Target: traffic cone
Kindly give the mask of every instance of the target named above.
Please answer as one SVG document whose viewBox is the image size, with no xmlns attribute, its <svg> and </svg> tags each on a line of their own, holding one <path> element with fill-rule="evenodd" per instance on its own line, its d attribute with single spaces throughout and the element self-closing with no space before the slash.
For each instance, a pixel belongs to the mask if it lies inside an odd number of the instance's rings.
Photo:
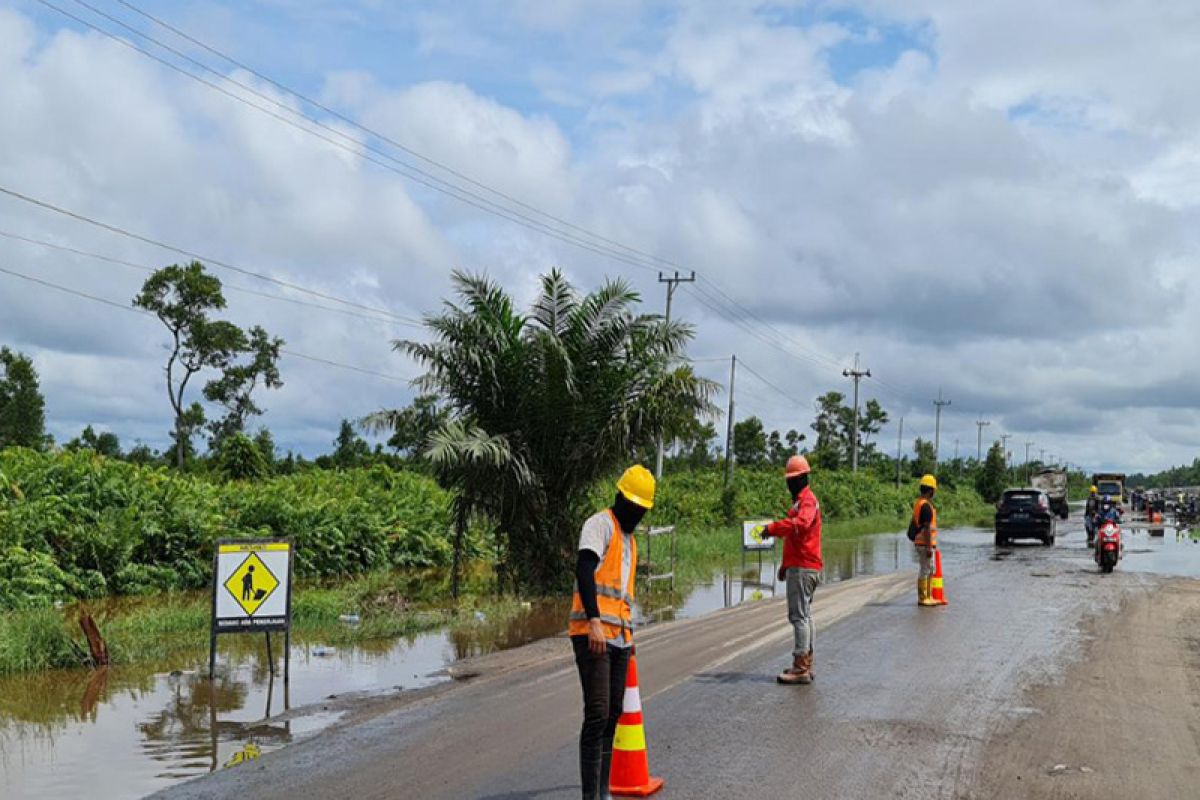
<svg viewBox="0 0 1200 800">
<path fill-rule="evenodd" d="M 935 550 L 935 573 L 931 581 L 932 594 L 932 599 L 940 605 L 948 605 L 944 591 L 944 587 L 942 567 L 942 562 L 940 550 Z"/>
<path fill-rule="evenodd" d="M 609 791 L 616 796 L 647 797 L 662 788 L 664 780 L 650 776 L 635 657 L 631 656 L 629 661 L 623 707 L 614 736 Z"/>
</svg>

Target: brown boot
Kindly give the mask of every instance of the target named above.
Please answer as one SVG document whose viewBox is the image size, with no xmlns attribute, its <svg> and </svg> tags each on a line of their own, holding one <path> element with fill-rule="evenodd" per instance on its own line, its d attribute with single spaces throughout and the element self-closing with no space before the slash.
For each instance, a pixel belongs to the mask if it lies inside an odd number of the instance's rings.
<svg viewBox="0 0 1200 800">
<path fill-rule="evenodd" d="M 813 670 L 814 657 L 811 649 L 804 658 L 805 667 L 811 682 L 815 677 L 815 673 Z"/>
<path fill-rule="evenodd" d="M 808 662 L 808 656 L 794 656 L 792 667 L 779 674 L 776 679 L 780 684 L 791 685 L 806 684 L 811 683 L 812 679 L 806 662 Z"/>
</svg>

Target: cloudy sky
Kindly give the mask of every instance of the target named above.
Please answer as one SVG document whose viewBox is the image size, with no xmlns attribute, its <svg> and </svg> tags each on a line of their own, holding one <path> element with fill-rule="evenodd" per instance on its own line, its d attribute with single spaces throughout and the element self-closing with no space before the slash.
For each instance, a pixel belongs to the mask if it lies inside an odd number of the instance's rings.
<svg viewBox="0 0 1200 800">
<path fill-rule="evenodd" d="M 78 20 L 31 0 L 0 0 L 0 186 L 191 252 L 389 313 L 384 317 L 224 269 L 231 320 L 264 326 L 287 340 L 283 389 L 261 397 L 279 446 L 313 454 L 327 450 L 340 419 L 407 402 L 417 367 L 389 349 L 391 339 L 421 335 L 404 321 L 438 308 L 454 266 L 490 273 L 524 300 L 532 296 L 537 274 L 558 264 L 584 289 L 621 275 L 641 291 L 649 310 L 663 307 L 656 268 L 671 262 L 702 277 L 676 294 L 675 312 L 698 328 L 691 354 L 704 372 L 725 382 L 733 351 L 751 371 L 738 375 L 738 417 L 757 413 L 771 427 L 808 429 L 816 395 L 851 386 L 840 374 L 858 352 L 875 377 L 862 386 L 904 424 L 905 442 L 933 433 L 933 397 L 944 392 L 942 456 L 974 452 L 979 417 L 1023 460 L 1026 443 L 1088 468 L 1157 469 L 1200 456 L 1197 263 L 1200 197 L 1200 99 L 1193 80 L 1200 57 L 1200 5 L 1188 0 L 1041 3 L 1028 0 L 863 0 L 859 2 L 568 0 L 425 2 L 273 0 L 195 4 L 134 0 L 132 4 L 409 150 L 405 153 L 156 25 L 118 0 L 48 0 Z M 161 447 L 171 422 L 161 376 L 166 337 L 157 321 L 0 272 L 0 341 L 32 354 L 43 379 L 51 430 L 62 441 L 89 424 Z M 140 270 L 11 238 L 26 237 L 151 267 L 183 257 L 0 193 L 0 267 L 125 305 L 146 275 Z M 474 206 L 406 178 L 406 163 L 453 184 Z M 85 26 L 88 21 L 221 88 L 205 85 Z M 282 122 L 300 109 L 324 125 L 314 136 Z M 302 355 L 355 366 L 374 376 L 307 360 Z M 160 40 L 178 54 L 138 37 L 113 19 Z M 480 210 L 501 207 L 526 226 Z M 895 424 L 881 438 L 894 449 Z"/>
</svg>

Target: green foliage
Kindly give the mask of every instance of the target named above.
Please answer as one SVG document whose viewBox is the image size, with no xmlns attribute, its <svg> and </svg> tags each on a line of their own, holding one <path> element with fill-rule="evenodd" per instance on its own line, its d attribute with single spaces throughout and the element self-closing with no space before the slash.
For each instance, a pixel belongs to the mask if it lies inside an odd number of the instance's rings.
<svg viewBox="0 0 1200 800">
<path fill-rule="evenodd" d="M 283 386 L 276 366 L 283 340 L 270 337 L 261 327 L 255 326 L 249 334 L 229 321 L 212 319 L 212 312 L 226 308 L 220 280 L 207 272 L 201 263 L 194 261 L 185 267 L 173 265 L 156 270 L 144 283 L 132 304 L 156 315 L 171 335 L 171 346 L 165 370 L 169 399 L 174 415 L 175 464 L 180 470 L 186 465 L 193 435 L 204 422 L 203 408 L 197 404 L 186 404 L 185 393 L 190 380 L 203 370 L 217 370 L 221 374 L 204 385 L 205 398 L 224 407 L 227 415 L 209 425 L 213 444 L 218 445 L 224 436 L 243 431 L 246 417 L 262 413 L 250 397 L 260 380 L 267 389 Z"/>
<path fill-rule="evenodd" d="M 237 432 L 225 436 L 221 443 L 217 458 L 217 464 L 220 474 L 227 480 L 259 480 L 269 475 L 269 468 L 258 445 L 243 433 Z"/>
<path fill-rule="evenodd" d="M 542 277 L 541 293 L 528 315 L 522 314 L 501 287 L 483 277 L 457 272 L 453 278 L 462 304 L 446 303 L 442 314 L 426 319 L 432 341 L 395 343 L 427 369 L 420 385 L 445 397 L 458 421 L 444 425 L 429 452 L 442 482 L 459 490 L 457 497 L 466 509 L 495 520 L 500 538 L 501 568 L 516 584 L 541 588 L 561 587 L 568 582 L 577 530 L 589 511 L 588 492 L 604 476 L 627 465 L 630 453 L 649 446 L 679 420 L 711 411 L 710 398 L 716 386 L 677 362 L 692 334 L 688 326 L 634 313 L 639 297 L 624 281 L 611 281 L 589 295 L 581 295 L 557 269 Z M 486 463 L 486 480 L 474 480 Z"/>
<path fill-rule="evenodd" d="M 410 406 L 396 410 L 381 410 L 363 418 L 360 423 L 369 431 L 374 433 L 391 432 L 387 445 L 410 458 L 418 457 L 426 448 L 432 435 L 450 419 L 449 410 L 440 404 L 436 395 L 424 394 L 416 397 Z"/>
<path fill-rule="evenodd" d="M 47 439 L 44 428 L 44 399 L 40 391 L 38 375 L 30 358 L 3 346 L 0 350 L 0 448 L 12 446 L 40 449 L 46 446 Z"/>
<path fill-rule="evenodd" d="M 107 457 L 118 458 L 122 456 L 120 441 L 116 434 L 109 432 L 102 432 L 97 434 L 91 425 L 87 425 L 78 437 L 67 442 L 65 446 L 69 450 L 88 449 Z"/>
<path fill-rule="evenodd" d="M 203 587 L 210 581 L 213 544 L 220 537 L 291 536 L 297 545 L 297 573 L 303 576 L 333 576 L 401 566 L 444 566 L 450 562 L 450 495 L 425 476 L 380 466 L 343 473 L 309 470 L 265 480 L 223 483 L 100 457 L 87 450 L 49 455 L 14 447 L 0 452 L 0 608 L 28 607 L 112 592 L 126 594 Z"/>
<path fill-rule="evenodd" d="M 911 463 L 911 476 L 918 478 L 926 474 L 931 474 L 936 470 L 937 454 L 933 442 L 918 437 L 914 443 L 914 449 L 915 457 Z"/>
<path fill-rule="evenodd" d="M 761 421 L 758 417 L 752 416 L 744 420 L 738 422 L 734 424 L 733 446 L 735 464 L 751 467 L 763 465 L 767 461 L 768 451 L 768 439 Z"/>
<path fill-rule="evenodd" d="M 999 499 L 1007 481 L 1007 468 L 1005 455 L 1000 442 L 995 442 L 989 449 L 983 465 L 976 475 L 975 482 L 975 489 L 986 502 L 995 502 Z"/>
</svg>

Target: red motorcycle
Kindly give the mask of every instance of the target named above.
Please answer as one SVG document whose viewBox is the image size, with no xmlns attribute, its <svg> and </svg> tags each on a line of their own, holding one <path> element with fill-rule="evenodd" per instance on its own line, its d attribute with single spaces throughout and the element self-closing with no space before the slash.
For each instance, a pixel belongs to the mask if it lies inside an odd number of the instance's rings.
<svg viewBox="0 0 1200 800">
<path fill-rule="evenodd" d="M 1094 557 L 1096 562 L 1103 573 L 1111 573 L 1122 555 L 1121 529 L 1118 523 L 1112 520 L 1106 520 L 1101 523 L 1096 535 Z"/>
</svg>

